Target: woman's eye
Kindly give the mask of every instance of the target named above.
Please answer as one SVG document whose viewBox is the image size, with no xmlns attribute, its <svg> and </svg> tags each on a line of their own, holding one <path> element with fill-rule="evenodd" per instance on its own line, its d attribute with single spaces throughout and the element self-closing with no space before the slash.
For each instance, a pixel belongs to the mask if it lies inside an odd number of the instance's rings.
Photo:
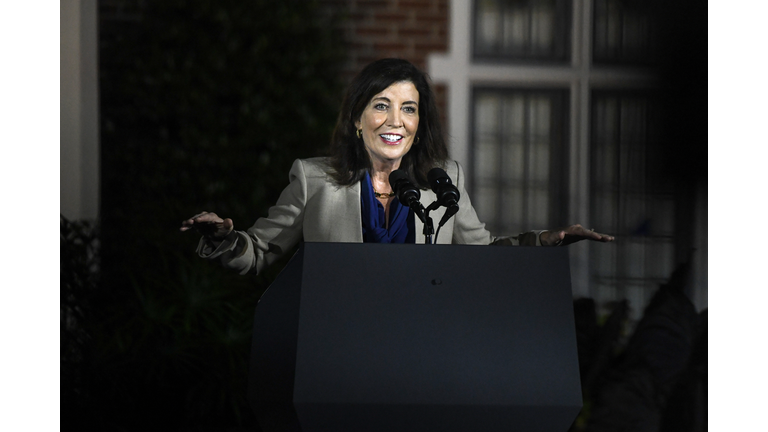
<svg viewBox="0 0 768 432">
<path fill-rule="evenodd" d="M 387 105 L 383 103 L 379 103 L 375 105 L 374 104 L 374 108 L 378 110 L 385 110 L 387 109 Z"/>
<path fill-rule="evenodd" d="M 412 114 L 416 112 L 416 108 L 412 106 L 407 106 L 402 109 L 407 113 Z"/>
</svg>

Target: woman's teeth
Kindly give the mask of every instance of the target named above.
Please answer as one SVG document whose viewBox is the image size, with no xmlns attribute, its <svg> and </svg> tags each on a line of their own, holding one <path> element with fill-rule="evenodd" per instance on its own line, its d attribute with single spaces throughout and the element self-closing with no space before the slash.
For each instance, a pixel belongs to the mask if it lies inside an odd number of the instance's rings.
<svg viewBox="0 0 768 432">
<path fill-rule="evenodd" d="M 382 134 L 379 136 L 390 142 L 394 142 L 398 141 L 403 138 L 402 136 L 398 135 L 384 134 Z"/>
</svg>

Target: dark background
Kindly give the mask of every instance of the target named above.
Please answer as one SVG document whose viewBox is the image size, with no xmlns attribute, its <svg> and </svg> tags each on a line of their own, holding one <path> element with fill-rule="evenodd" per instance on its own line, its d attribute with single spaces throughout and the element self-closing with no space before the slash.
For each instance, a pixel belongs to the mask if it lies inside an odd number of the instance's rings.
<svg viewBox="0 0 768 432">
<path fill-rule="evenodd" d="M 317 3 L 309 1 L 176 0 L 131 2 L 115 0 L 99 2 L 99 71 L 102 207 L 98 225 L 61 219 L 61 426 L 86 430 L 259 430 L 245 400 L 251 323 L 257 299 L 283 266 L 275 265 L 265 275 L 240 277 L 202 261 L 194 254 L 198 236 L 177 231 L 182 219 L 206 209 L 232 218 L 242 229 L 264 214 L 287 183 L 287 173 L 294 158 L 322 155 L 335 122 L 345 83 L 341 76 L 347 45 L 336 28 L 346 17 L 323 14 Z M 617 417 L 661 418 L 678 415 L 676 430 L 701 430 L 701 394 L 706 408 L 706 315 L 698 316 L 683 296 L 685 267 L 677 278 L 661 289 L 630 343 L 620 346 L 622 319 L 626 318 L 626 303 L 618 303 L 612 316 L 599 320 L 589 299 L 575 302 L 586 410 L 573 429 L 585 430 L 588 417 L 608 419 L 588 430 L 616 430 Z M 706 174 L 706 12 L 685 2 L 668 6 L 661 58 L 667 112 L 683 113 L 665 124 L 669 139 L 703 143 L 698 147 L 670 148 L 665 171 L 669 180 L 691 188 Z M 654 430 L 652 426 L 635 425 L 631 430 Z"/>
<path fill-rule="evenodd" d="M 102 194 L 100 224 L 96 227 L 62 221 L 62 298 L 62 303 L 70 312 L 70 324 L 62 323 L 62 425 L 108 430 L 226 430 L 237 425 L 256 425 L 244 398 L 253 313 L 258 298 L 283 266 L 277 265 L 263 275 L 242 277 L 200 260 L 194 252 L 199 235 L 178 232 L 182 220 L 204 210 L 219 212 L 244 229 L 265 213 L 287 183 L 287 174 L 294 159 L 322 154 L 335 122 L 343 90 L 337 75 L 344 47 L 309 1 L 164 1 L 99 3 L 99 73 Z"/>
</svg>

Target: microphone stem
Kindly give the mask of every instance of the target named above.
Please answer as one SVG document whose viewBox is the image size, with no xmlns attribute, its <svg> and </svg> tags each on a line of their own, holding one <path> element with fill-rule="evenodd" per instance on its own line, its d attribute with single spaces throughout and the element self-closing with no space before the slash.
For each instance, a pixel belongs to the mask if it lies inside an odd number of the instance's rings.
<svg viewBox="0 0 768 432">
<path fill-rule="evenodd" d="M 432 218 L 429 216 L 429 212 L 432 210 L 432 206 L 429 206 L 425 212 L 425 217 L 423 233 L 425 237 L 425 244 L 432 244 L 432 235 L 434 232 L 434 226 Z"/>
</svg>

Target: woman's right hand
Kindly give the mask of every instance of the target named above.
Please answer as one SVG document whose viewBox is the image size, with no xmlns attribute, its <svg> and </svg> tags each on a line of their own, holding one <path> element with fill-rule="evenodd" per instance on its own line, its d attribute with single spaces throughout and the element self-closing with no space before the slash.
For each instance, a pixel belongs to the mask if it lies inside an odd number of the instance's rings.
<svg viewBox="0 0 768 432">
<path fill-rule="evenodd" d="M 217 241 L 224 239 L 229 233 L 233 231 L 233 222 L 230 218 L 223 219 L 214 213 L 204 211 L 188 219 L 183 221 L 179 231 L 186 231 L 194 228 L 205 237 L 212 240 Z"/>
</svg>

